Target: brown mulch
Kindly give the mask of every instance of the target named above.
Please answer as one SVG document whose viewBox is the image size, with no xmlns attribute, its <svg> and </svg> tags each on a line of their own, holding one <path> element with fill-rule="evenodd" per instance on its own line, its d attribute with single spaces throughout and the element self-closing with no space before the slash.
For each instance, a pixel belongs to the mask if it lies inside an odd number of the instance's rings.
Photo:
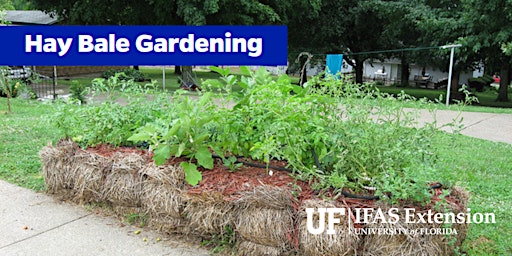
<svg viewBox="0 0 512 256">
<path fill-rule="evenodd" d="M 210 170 L 202 168 L 198 168 L 202 173 L 202 181 L 196 186 L 187 185 L 187 192 L 191 194 L 200 194 L 204 192 L 219 192 L 229 201 L 238 199 L 243 192 L 252 191 L 255 187 L 265 185 L 276 187 L 287 188 L 292 191 L 295 197 L 293 206 L 297 210 L 303 201 L 314 198 L 328 197 L 333 198 L 336 196 L 332 190 L 321 191 L 321 192 L 313 190 L 308 182 L 298 180 L 292 177 L 289 172 L 248 166 L 243 166 L 232 172 L 226 167 L 222 163 L 221 159 L 215 159 L 214 169 Z M 152 161 L 153 153 L 147 150 L 134 147 L 116 147 L 106 144 L 101 144 L 94 147 L 90 147 L 85 150 L 107 157 L 110 157 L 117 152 L 125 154 L 136 154 L 142 156 L 148 161 Z M 340 196 L 336 200 L 341 206 L 353 208 L 368 208 L 373 207 L 375 200 L 358 199 Z M 441 201 L 440 197 L 443 193 L 443 188 L 432 189 L 432 202 L 426 205 L 411 204 L 407 202 L 400 202 L 407 207 L 413 207 L 419 209 L 431 209 L 436 202 Z M 171 157 L 165 164 L 178 164 L 189 159 L 183 158 Z M 286 167 L 287 163 L 284 161 L 271 160 L 270 166 Z M 457 199 L 448 196 L 444 199 L 459 206 L 460 204 Z M 259 163 L 249 159 L 239 159 L 248 162 Z M 269 175 L 269 171 L 272 171 L 272 175 Z"/>
</svg>

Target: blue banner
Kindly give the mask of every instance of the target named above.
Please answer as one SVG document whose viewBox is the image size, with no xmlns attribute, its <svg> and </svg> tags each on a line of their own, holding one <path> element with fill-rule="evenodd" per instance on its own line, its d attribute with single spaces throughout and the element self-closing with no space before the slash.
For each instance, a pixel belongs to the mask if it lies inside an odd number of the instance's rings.
<svg viewBox="0 0 512 256">
<path fill-rule="evenodd" d="M 341 54 L 328 54 L 326 57 L 326 72 L 327 74 L 336 75 L 336 79 L 340 77 L 337 74 L 341 72 L 342 70 L 343 59 L 343 55 Z"/>
<path fill-rule="evenodd" d="M 287 65 L 287 26 L 281 26 L 0 26 L 0 65 L 56 65 L 61 66 L 76 65 L 194 65 Z"/>
</svg>

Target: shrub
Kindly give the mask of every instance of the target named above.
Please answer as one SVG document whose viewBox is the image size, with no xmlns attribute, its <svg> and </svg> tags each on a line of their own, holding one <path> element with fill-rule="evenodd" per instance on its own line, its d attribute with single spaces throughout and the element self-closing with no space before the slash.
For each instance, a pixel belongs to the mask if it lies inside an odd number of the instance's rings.
<svg viewBox="0 0 512 256">
<path fill-rule="evenodd" d="M 138 70 L 137 70 L 129 68 L 128 69 L 118 70 L 108 70 L 103 72 L 101 77 L 107 79 L 113 76 L 118 73 L 120 74 L 118 79 L 125 80 L 133 80 L 137 82 L 141 82 L 146 81 L 146 77 L 144 73 Z"/>
<path fill-rule="evenodd" d="M 58 113 L 53 120 L 55 124 L 63 133 L 66 137 L 71 138 L 82 147 L 93 146 L 103 143 L 108 143 L 115 146 L 128 145 L 134 145 L 126 139 L 131 136 L 134 130 L 157 118 L 166 111 L 165 107 L 168 100 L 163 96 L 159 96 L 154 89 L 154 84 L 149 84 L 141 86 L 131 81 L 121 81 L 114 76 L 107 80 L 101 78 L 93 80 L 91 90 L 93 95 L 100 93 L 106 97 L 105 101 L 98 104 L 83 105 L 79 106 L 68 104 L 61 105 Z M 126 105 L 121 105 L 116 101 L 119 93 L 123 93 L 127 96 Z M 148 101 L 146 97 L 148 93 L 154 96 L 154 100 Z"/>
<path fill-rule="evenodd" d="M 86 87 L 78 81 L 77 80 L 73 80 L 71 83 L 70 89 L 71 91 L 71 98 L 75 100 L 81 104 L 85 104 L 86 103 L 85 92 Z"/>
</svg>

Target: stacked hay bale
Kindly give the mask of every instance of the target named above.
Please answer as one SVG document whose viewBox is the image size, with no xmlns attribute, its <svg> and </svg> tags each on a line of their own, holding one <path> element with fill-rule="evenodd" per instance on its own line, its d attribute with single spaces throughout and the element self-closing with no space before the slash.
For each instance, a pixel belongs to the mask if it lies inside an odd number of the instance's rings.
<svg viewBox="0 0 512 256">
<path fill-rule="evenodd" d="M 50 145 L 43 148 L 39 154 L 42 161 L 42 172 L 47 188 L 47 192 L 54 194 L 58 193 L 67 194 L 67 196 L 74 194 L 74 176 L 72 171 L 75 167 L 75 162 L 73 161 L 75 153 L 79 148 L 74 142 L 67 140 L 63 140 L 55 147 Z"/>
<path fill-rule="evenodd" d="M 454 249 L 461 245 L 467 233 L 468 225 L 467 223 L 454 224 L 448 227 L 441 223 L 417 221 L 407 222 L 404 209 L 401 208 L 396 211 L 399 217 L 397 223 L 383 223 L 379 217 L 378 221 L 370 222 L 367 226 L 368 229 L 380 229 L 399 231 L 393 235 L 369 234 L 365 236 L 363 246 L 364 255 L 455 255 Z M 452 203 L 445 205 L 441 212 L 447 210 L 456 214 L 465 211 L 469 194 L 459 188 L 454 188 L 449 195 L 461 203 L 456 204 Z M 446 234 L 431 232 L 437 230 L 441 230 L 444 228 L 451 228 L 456 230 L 457 234 Z M 388 213 L 389 206 L 381 203 L 380 207 L 384 213 L 384 217 L 387 221 L 392 217 Z M 427 210 L 416 210 L 414 214 L 425 214 Z M 371 218 L 375 218 L 376 212 L 374 212 Z M 429 210 L 435 212 L 433 208 Z"/>
<path fill-rule="evenodd" d="M 355 255 L 358 248 L 360 239 L 354 232 L 350 232 L 354 227 L 352 222 L 349 222 L 345 216 L 341 216 L 340 223 L 334 226 L 335 234 L 328 234 L 324 232 L 320 234 L 311 234 L 307 228 L 307 219 L 306 208 L 314 208 L 313 223 L 319 223 L 320 219 L 317 209 L 320 208 L 340 208 L 337 202 L 317 199 L 310 199 L 303 202 L 299 211 L 299 235 L 300 243 L 299 245 L 301 254 L 314 256 L 327 255 L 331 256 L 342 255 Z M 324 217 L 325 227 L 327 227 L 328 218 Z"/>
<path fill-rule="evenodd" d="M 242 193 L 240 198 L 232 202 L 236 219 L 235 226 L 235 230 L 240 237 L 238 247 L 238 253 L 241 255 L 281 255 L 293 251 L 294 223 L 294 219 L 295 211 L 292 204 L 294 200 L 289 190 L 282 188 L 266 186 L 260 186 L 255 188 L 251 191 Z"/>
<path fill-rule="evenodd" d="M 143 179 L 141 201 L 142 207 L 149 218 L 149 225 L 161 231 L 169 233 L 184 233 L 186 225 L 186 220 L 183 216 L 184 206 L 182 196 L 182 192 L 185 188 L 185 178 L 184 173 L 181 167 L 168 165 L 162 166 L 157 166 L 153 163 L 146 163 L 146 166 L 141 169 L 140 175 Z"/>
<path fill-rule="evenodd" d="M 451 227 L 457 230 L 457 235 L 453 237 L 434 235 L 417 237 L 401 234 L 384 236 L 376 234 L 359 235 L 352 231 L 354 224 L 345 217 L 351 217 L 351 210 L 334 226 L 335 234 L 311 234 L 307 228 L 307 217 L 306 208 L 343 208 L 347 206 L 333 200 L 311 199 L 303 201 L 298 209 L 294 208 L 295 202 L 289 188 L 263 185 L 255 187 L 251 191 L 239 190 L 234 194 L 196 189 L 187 189 L 184 172 L 179 165 L 169 165 L 157 166 L 140 155 L 117 153 L 109 157 L 82 150 L 72 141 L 62 141 L 55 147 L 48 146 L 41 149 L 42 172 L 49 192 L 63 195 L 79 203 L 102 202 L 112 206 L 116 213 L 124 218 L 127 213 L 139 213 L 148 216 L 150 226 L 169 233 L 194 234 L 206 239 L 227 235 L 231 235 L 237 239 L 237 254 L 242 255 L 330 255 L 349 255 L 361 253 L 367 255 L 449 255 L 454 253 L 453 244 L 460 246 L 465 238 L 468 227 L 467 223 L 455 224 Z M 456 214 L 466 210 L 469 194 L 460 188 L 454 188 L 444 208 Z M 406 229 L 427 228 L 441 228 L 442 224 L 406 223 L 402 221 L 394 224 L 377 222 L 368 223 L 365 228 L 402 228 Z M 312 216 L 312 222 L 318 225 L 320 218 L 317 210 Z M 385 213 L 389 206 L 381 205 Z M 329 218 L 324 218 L 326 225 Z"/>
<path fill-rule="evenodd" d="M 133 153 L 129 154 L 122 154 L 118 152 L 111 157 L 111 168 L 106 171 L 105 177 L 100 192 L 105 202 L 112 206 L 115 213 L 123 217 L 128 214 L 139 213 L 141 212 L 142 179 L 140 175 L 140 171 L 146 162 L 142 156 Z"/>
<path fill-rule="evenodd" d="M 217 235 L 223 235 L 226 231 L 226 227 L 234 227 L 236 216 L 234 215 L 233 206 L 230 202 L 226 200 L 222 194 L 218 192 L 212 191 L 213 192 L 191 193 L 184 192 L 183 199 L 185 204 L 184 213 L 186 217 L 188 224 L 186 228 L 185 233 L 195 234 L 207 239 Z"/>
<path fill-rule="evenodd" d="M 71 172 L 74 177 L 74 184 L 75 196 L 73 200 L 80 203 L 103 202 L 105 198 L 103 194 L 103 187 L 106 175 L 109 173 L 112 167 L 112 161 L 111 159 L 94 153 L 78 150 L 73 158 L 74 166 L 71 171 Z"/>
</svg>

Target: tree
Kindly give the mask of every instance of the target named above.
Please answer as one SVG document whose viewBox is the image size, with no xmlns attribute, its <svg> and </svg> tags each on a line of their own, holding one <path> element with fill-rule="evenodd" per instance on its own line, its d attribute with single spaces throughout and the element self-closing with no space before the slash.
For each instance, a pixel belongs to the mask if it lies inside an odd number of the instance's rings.
<svg viewBox="0 0 512 256">
<path fill-rule="evenodd" d="M 497 101 L 508 101 L 508 87 L 510 83 L 511 73 L 511 64 L 512 58 L 508 55 L 503 53 L 502 46 L 507 43 L 512 41 L 512 17 L 509 12 L 512 8 L 512 1 L 502 0 L 462 0 L 464 11 L 463 21 L 467 24 L 468 35 L 460 40 L 465 44 L 469 46 L 471 50 L 476 53 L 480 53 L 484 58 L 485 63 L 491 66 L 496 65 L 499 67 L 501 78 Z"/>
<path fill-rule="evenodd" d="M 345 61 L 355 69 L 356 73 L 356 82 L 362 83 L 363 77 L 363 62 L 373 56 L 362 52 L 372 51 L 376 49 L 383 49 L 384 46 L 381 38 L 383 30 L 384 18 L 381 12 L 376 5 L 381 2 L 377 0 L 367 1 L 335 0 L 324 0 L 311 6 L 318 9 L 318 11 L 314 10 L 310 13 L 305 13 L 305 19 L 294 21 L 300 24 L 291 24 L 290 30 L 295 29 L 294 31 L 290 31 L 290 48 L 300 51 L 305 51 L 327 53 L 343 53 Z"/>
<path fill-rule="evenodd" d="M 177 0 L 173 1 L 163 0 L 145 0 L 139 1 L 117 0 L 83 0 L 79 1 L 65 0 L 33 0 L 36 8 L 51 12 L 55 12 L 63 19 L 64 23 L 88 25 L 99 24 L 131 25 L 135 24 L 144 25 L 213 25 L 221 24 L 230 25 L 253 25 L 286 24 L 288 20 L 287 16 L 296 5 L 308 6 L 309 0 L 294 0 L 290 1 L 284 0 L 269 1 L 261 0 L 244 0 L 240 1 L 220 0 Z M 191 69 L 182 68 L 182 78 L 185 82 L 189 82 Z"/>
<path fill-rule="evenodd" d="M 12 0 L 0 0 L 0 11 L 3 10 L 15 10 L 15 9 L 11 1 Z"/>
</svg>

